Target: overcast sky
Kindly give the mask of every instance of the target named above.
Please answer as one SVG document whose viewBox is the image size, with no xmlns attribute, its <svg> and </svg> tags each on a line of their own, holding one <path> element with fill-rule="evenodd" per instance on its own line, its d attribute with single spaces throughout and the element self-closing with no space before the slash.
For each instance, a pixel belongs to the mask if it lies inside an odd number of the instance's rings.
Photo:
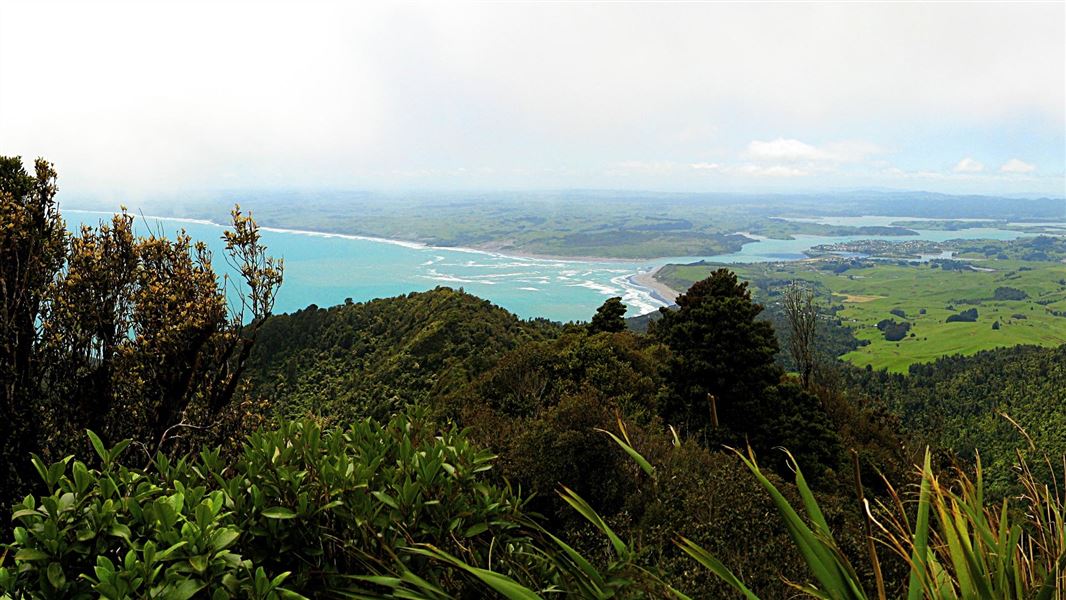
<svg viewBox="0 0 1066 600">
<path fill-rule="evenodd" d="M 413 4 L 181 2 L 6 2 L 0 3 L 0 154 L 41 155 L 55 161 L 67 193 L 114 195 L 230 188 L 476 189 L 600 188 L 693 191 L 816 190 L 879 187 L 954 192 L 1063 194 L 1066 153 L 1066 3 L 938 4 L 696 4 L 548 3 Z"/>
</svg>

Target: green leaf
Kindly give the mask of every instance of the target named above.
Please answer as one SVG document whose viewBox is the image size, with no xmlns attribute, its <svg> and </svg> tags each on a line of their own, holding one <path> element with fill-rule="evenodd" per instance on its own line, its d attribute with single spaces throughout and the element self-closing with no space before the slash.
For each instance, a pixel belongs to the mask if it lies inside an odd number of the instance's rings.
<svg viewBox="0 0 1066 600">
<path fill-rule="evenodd" d="M 47 569 L 47 575 L 49 582 L 55 589 L 60 590 L 64 589 L 66 582 L 65 575 L 61 566 L 58 562 L 52 562 Z"/>
<path fill-rule="evenodd" d="M 482 522 L 471 526 L 464 533 L 465 537 L 473 537 L 480 534 L 484 532 L 488 529 L 488 523 Z"/>
<path fill-rule="evenodd" d="M 131 531 L 128 526 L 120 523 L 112 525 L 109 531 L 110 535 L 121 538 L 129 542 L 131 541 Z"/>
<path fill-rule="evenodd" d="M 173 545 L 166 549 L 160 552 L 156 556 L 157 561 L 163 561 L 171 554 L 177 550 L 187 545 L 189 543 L 185 540 L 182 540 Z"/>
<path fill-rule="evenodd" d="M 50 554 L 34 548 L 24 548 L 17 551 L 15 555 L 15 561 L 33 561 L 46 560 L 51 558 Z"/>
<path fill-rule="evenodd" d="M 203 573 L 208 568 L 208 557 L 204 555 L 197 555 L 189 558 L 188 562 L 192 567 L 196 573 Z"/>
<path fill-rule="evenodd" d="M 193 580 L 186 579 L 182 581 L 175 586 L 169 586 L 164 590 L 163 597 L 167 600 L 187 600 L 195 595 L 207 585 Z"/>
<path fill-rule="evenodd" d="M 105 466 L 109 465 L 110 459 L 110 454 L 105 447 L 101 439 L 92 431 L 87 429 L 86 433 L 90 440 L 91 444 Z"/>
<path fill-rule="evenodd" d="M 929 529 L 930 489 L 930 481 L 932 476 L 930 451 L 927 447 L 925 453 L 919 499 L 917 521 L 913 537 L 914 541 L 911 562 L 912 566 L 910 575 L 907 600 L 920 600 L 923 593 L 922 576 L 919 569 L 926 565 L 928 558 L 927 554 Z"/>
<path fill-rule="evenodd" d="M 682 537 L 679 541 L 675 542 L 681 549 L 721 579 L 743 595 L 749 600 L 759 600 L 758 596 L 745 586 L 743 582 L 718 560 L 703 548 L 689 539 Z"/>
<path fill-rule="evenodd" d="M 629 555 L 629 550 L 627 546 L 615 532 L 611 529 L 597 512 L 590 506 L 575 492 L 562 485 L 562 491 L 558 492 L 561 497 L 598 529 L 607 536 L 619 558 L 623 558 Z"/>
<path fill-rule="evenodd" d="M 373 491 L 372 494 L 380 501 L 394 509 L 399 509 L 399 505 L 396 500 L 386 493 L 379 491 Z"/>
<path fill-rule="evenodd" d="M 542 600 L 541 596 L 506 576 L 495 572 L 471 566 L 459 559 L 430 545 L 420 545 L 420 547 L 408 548 L 408 551 L 437 559 L 450 564 L 471 574 L 484 584 L 508 600 Z"/>
<path fill-rule="evenodd" d="M 212 545 L 215 550 L 222 550 L 227 548 L 237 541 L 240 535 L 237 531 L 230 529 L 225 529 L 216 533 L 212 541 Z"/>
<path fill-rule="evenodd" d="M 602 429 L 595 430 L 606 434 L 614 440 L 649 476 L 655 478 L 655 467 L 648 461 L 635 449 L 613 433 Z"/>
<path fill-rule="evenodd" d="M 262 512 L 262 516 L 271 519 L 292 519 L 297 516 L 295 512 L 287 508 L 279 506 L 277 506 L 266 509 Z"/>
<path fill-rule="evenodd" d="M 40 516 L 40 513 L 35 509 L 20 509 L 22 510 L 15 511 L 12 515 L 12 519 L 17 519 L 25 517 L 34 516 Z"/>
</svg>

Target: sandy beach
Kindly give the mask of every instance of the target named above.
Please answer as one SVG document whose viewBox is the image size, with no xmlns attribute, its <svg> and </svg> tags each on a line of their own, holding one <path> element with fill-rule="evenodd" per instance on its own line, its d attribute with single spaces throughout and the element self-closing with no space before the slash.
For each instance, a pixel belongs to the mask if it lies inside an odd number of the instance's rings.
<svg viewBox="0 0 1066 600">
<path fill-rule="evenodd" d="M 648 289 L 660 300 L 668 304 L 672 305 L 680 293 L 654 278 L 659 269 L 659 267 L 649 272 L 636 274 L 630 278 L 633 283 Z"/>
</svg>

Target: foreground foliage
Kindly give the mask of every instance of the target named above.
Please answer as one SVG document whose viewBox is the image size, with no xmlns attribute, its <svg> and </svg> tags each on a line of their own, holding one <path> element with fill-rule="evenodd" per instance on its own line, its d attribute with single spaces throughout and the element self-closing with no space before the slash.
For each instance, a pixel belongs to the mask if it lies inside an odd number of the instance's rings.
<svg viewBox="0 0 1066 600">
<path fill-rule="evenodd" d="M 82 431 L 87 427 L 114 439 L 132 438 L 149 456 L 162 447 L 172 451 L 175 441 L 212 423 L 216 440 L 233 434 L 241 415 L 233 410 L 241 377 L 260 325 L 271 312 L 274 297 L 282 278 L 282 263 L 267 256 L 254 221 L 237 208 L 231 213 L 233 228 L 224 232 L 227 260 L 238 274 L 234 279 L 217 277 L 205 245 L 180 232 L 173 241 L 160 235 L 136 235 L 133 216 L 123 211 L 107 222 L 68 233 L 55 201 L 57 173 L 49 162 L 37 159 L 33 175 L 26 172 L 19 157 L 0 157 L 0 482 L 0 502 L 8 504 L 36 478 L 25 459 L 33 451 L 53 460 L 85 445 Z"/>
<path fill-rule="evenodd" d="M 907 560 L 910 570 L 906 597 L 910 599 L 1048 600 L 1062 598 L 1066 587 L 1066 527 L 1064 498 L 1058 490 L 1035 479 L 1023 459 L 1020 480 L 1028 492 L 1015 503 L 1004 501 L 998 510 L 985 504 L 980 464 L 973 479 L 961 471 L 952 482 L 945 482 L 932 471 L 928 452 L 921 473 L 916 518 L 912 521 L 901 497 L 893 492 L 890 504 L 880 503 L 876 511 L 867 504 L 871 526 L 868 559 L 878 571 L 876 590 L 868 592 L 848 557 L 839 548 L 815 498 L 804 481 L 801 470 L 796 465 L 796 484 L 802 496 L 803 516 L 764 475 L 752 457 L 744 461 L 774 499 L 782 519 L 787 523 L 797 551 L 805 558 L 814 582 L 790 584 L 810 597 L 863 600 L 888 598 L 880 571 L 877 544 L 883 544 Z M 758 596 L 709 552 L 685 538 L 681 543 L 685 551 L 750 600 L 758 600 Z M 876 536 L 872 531 L 874 523 L 879 530 Z"/>
<path fill-rule="evenodd" d="M 215 597 L 286 597 L 293 589 L 306 596 L 341 590 L 373 592 L 377 579 L 352 580 L 351 576 L 402 577 L 411 572 L 450 594 L 460 594 L 466 585 L 463 571 L 407 549 L 424 543 L 470 564 L 529 579 L 524 573 L 539 563 L 527 550 L 530 543 L 519 496 L 486 480 L 493 456 L 472 446 L 458 430 L 438 431 L 417 412 L 412 417 L 397 416 L 384 426 L 365 419 L 344 430 L 324 431 L 312 421 L 286 423 L 278 430 L 250 435 L 236 464 L 227 466 L 216 451 L 204 450 L 195 459 L 171 461 L 161 454 L 145 469 L 130 467 L 123 460 L 128 441 L 107 450 L 97 437 L 90 434 L 99 459 L 97 468 L 71 458 L 48 465 L 36 458 L 33 462 L 49 492 L 39 498 L 29 496 L 14 508 L 17 526 L 0 579 L 0 588 L 15 597 L 146 597 L 187 598 L 204 589 Z"/>
</svg>

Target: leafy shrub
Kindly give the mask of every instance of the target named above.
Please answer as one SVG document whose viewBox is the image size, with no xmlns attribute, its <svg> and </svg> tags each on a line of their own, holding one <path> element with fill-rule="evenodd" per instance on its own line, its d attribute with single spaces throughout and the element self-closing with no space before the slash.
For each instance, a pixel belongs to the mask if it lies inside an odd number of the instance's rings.
<svg viewBox="0 0 1066 600">
<path fill-rule="evenodd" d="M 212 590 L 215 600 L 232 597 L 276 598 L 287 592 L 278 587 L 289 574 L 284 572 L 271 579 L 235 548 L 242 534 L 235 522 L 231 499 L 221 491 L 166 480 L 158 470 L 147 472 L 129 468 L 116 462 L 129 442 L 124 442 L 108 451 L 95 435 L 89 434 L 101 461 L 102 469 L 90 469 L 82 462 L 68 458 L 47 466 L 37 457 L 32 460 L 49 493 L 39 499 L 28 496 L 14 508 L 14 542 L 10 547 L 16 569 L 0 568 L 0 589 L 17 597 L 127 598 L 144 597 L 189 598 L 203 590 Z"/>
<path fill-rule="evenodd" d="M 455 568 L 406 549 L 417 544 L 431 544 L 475 566 L 491 563 L 498 571 L 525 573 L 538 565 L 529 551 L 520 498 L 485 481 L 493 456 L 472 446 L 461 431 L 438 431 L 417 409 L 412 416 L 398 415 L 384 426 L 365 419 L 344 430 L 324 431 L 312 421 L 286 423 L 277 430 L 249 435 L 242 457 L 233 466 L 224 465 L 217 451 L 204 451 L 194 460 L 170 461 L 160 454 L 145 470 L 118 464 L 125 442 L 109 451 L 93 436 L 102 466 L 96 470 L 70 458 L 48 466 L 34 460 L 49 493 L 39 499 L 28 497 L 14 509 L 18 525 L 9 552 L 15 567 L 0 571 L 0 589 L 18 597 L 188 597 L 208 589 L 217 597 L 271 598 L 377 586 L 373 580 L 362 583 L 351 576 L 401 576 L 413 572 L 451 594 L 462 595 L 466 577 Z"/>
<path fill-rule="evenodd" d="M 906 318 L 906 314 L 904 310 L 899 308 L 893 308 L 893 309 L 889 311 L 891 315 L 892 314 L 901 318 Z"/>
</svg>

